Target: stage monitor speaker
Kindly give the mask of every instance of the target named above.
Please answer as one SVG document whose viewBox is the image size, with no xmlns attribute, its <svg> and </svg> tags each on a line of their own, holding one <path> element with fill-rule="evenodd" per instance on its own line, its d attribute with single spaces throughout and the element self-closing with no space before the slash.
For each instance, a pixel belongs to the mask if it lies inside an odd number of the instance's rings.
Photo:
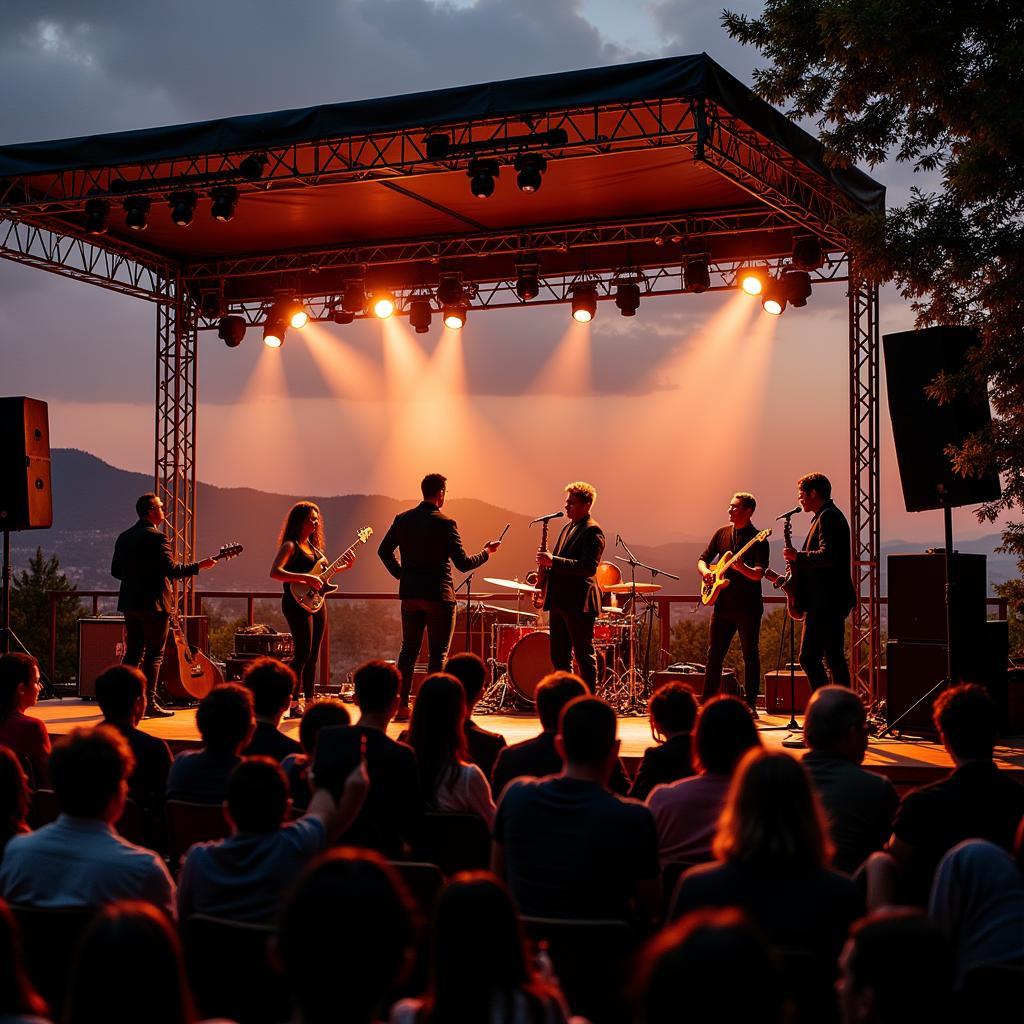
<svg viewBox="0 0 1024 1024">
<path fill-rule="evenodd" d="M 889 409 L 905 505 L 910 512 L 943 508 L 943 492 L 949 505 L 955 507 L 997 500 L 1001 494 L 998 476 L 963 477 L 953 471 L 946 449 L 961 443 L 971 434 L 988 426 L 991 417 L 985 388 L 978 387 L 941 406 L 924 392 L 940 372 L 955 373 L 963 370 L 965 351 L 977 341 L 974 332 L 966 328 L 950 327 L 932 327 L 927 329 L 884 335 L 884 351 Z"/>
<path fill-rule="evenodd" d="M 702 696 L 705 682 L 705 673 L 701 671 L 693 671 L 685 672 L 673 670 L 672 665 L 666 669 L 652 673 L 651 678 L 651 694 L 655 692 L 668 682 L 680 682 L 687 686 L 699 700 Z M 737 675 L 735 669 L 729 668 L 723 668 L 720 693 L 743 696 L 737 684 Z"/>
<path fill-rule="evenodd" d="M 803 713 L 810 698 L 810 688 L 806 674 L 799 669 L 795 672 L 792 683 L 789 670 L 767 672 L 764 676 L 765 684 L 765 709 L 767 714 L 778 715 L 790 714 L 792 704 L 796 703 L 792 710 L 794 714 Z"/>
<path fill-rule="evenodd" d="M 110 665 L 120 663 L 125 652 L 125 640 L 124 619 L 119 615 L 78 619 L 78 658 L 77 681 L 79 698 L 95 699 L 95 681 L 98 675 Z"/>
<path fill-rule="evenodd" d="M 47 404 L 39 400 L 23 397 L 0 397 L 0 530 L 17 531 L 52 527 L 52 498 Z"/>
<path fill-rule="evenodd" d="M 886 719 L 889 726 L 938 683 L 944 681 L 947 673 L 947 649 L 945 643 L 916 643 L 889 639 L 886 646 L 887 675 L 886 698 Z M 944 689 L 944 685 L 936 689 L 929 700 L 924 701 L 900 723 L 899 729 L 905 732 L 935 734 L 931 708 L 934 700 Z"/>
<path fill-rule="evenodd" d="M 887 631 L 889 639 L 912 642 L 945 643 L 947 638 L 945 588 L 945 561 L 943 553 L 913 553 L 887 556 Z M 987 571 L 985 555 L 954 552 L 952 557 L 953 589 L 952 618 L 955 638 L 966 656 L 969 647 L 980 642 L 986 616 Z"/>
</svg>

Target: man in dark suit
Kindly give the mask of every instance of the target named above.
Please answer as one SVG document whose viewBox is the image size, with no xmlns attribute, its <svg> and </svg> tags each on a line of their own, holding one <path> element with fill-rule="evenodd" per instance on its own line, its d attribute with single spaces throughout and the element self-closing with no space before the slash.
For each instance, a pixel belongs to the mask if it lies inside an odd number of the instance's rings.
<svg viewBox="0 0 1024 1024">
<path fill-rule="evenodd" d="M 165 518 L 162 500 L 155 493 L 145 493 L 136 501 L 136 509 L 139 519 L 137 523 L 119 535 L 115 543 L 111 569 L 112 576 L 121 582 L 117 607 L 125 616 L 126 645 L 122 663 L 143 669 L 147 682 L 147 698 L 146 717 L 168 717 L 174 713 L 161 707 L 156 698 L 156 688 L 169 630 L 169 618 L 175 604 L 171 581 L 195 575 L 201 570 L 213 567 L 217 563 L 212 557 L 196 563 L 175 564 L 172 559 L 169 541 L 159 528 Z"/>
<path fill-rule="evenodd" d="M 550 645 L 551 660 L 556 670 L 571 671 L 574 651 L 580 675 L 593 693 L 597 684 L 597 659 L 593 641 L 594 625 L 601 608 L 601 594 L 595 575 L 604 550 L 605 538 L 600 525 L 590 515 L 597 490 L 587 482 L 577 481 L 566 486 L 565 512 L 570 522 L 561 531 L 552 552 L 545 550 L 537 553 L 537 564 L 549 572 L 544 607 L 549 613 Z"/>
<path fill-rule="evenodd" d="M 409 719 L 409 700 L 415 663 L 426 629 L 429 655 L 428 674 L 443 671 L 455 623 L 456 605 L 450 563 L 463 573 L 481 566 L 500 545 L 499 541 L 491 541 L 475 556 L 467 556 L 455 520 L 441 513 L 446 494 L 446 477 L 436 473 L 427 475 L 420 484 L 424 500 L 415 507 L 397 516 L 378 548 L 379 556 L 392 576 L 399 581 L 402 624 L 402 645 L 398 660 L 401 682 L 400 704 L 395 715 L 396 722 Z M 401 560 L 395 557 L 396 548 L 400 552 Z"/>
<path fill-rule="evenodd" d="M 813 691 L 830 683 L 824 662 L 828 664 L 834 685 L 850 686 L 851 680 L 845 652 L 845 621 L 854 606 L 856 598 L 851 576 L 851 533 L 847 519 L 831 499 L 831 483 L 822 473 L 811 473 L 798 480 L 798 500 L 802 509 L 814 517 L 801 551 L 786 547 L 782 553 L 795 575 L 799 602 L 806 611 L 802 634 L 799 661 Z"/>
</svg>

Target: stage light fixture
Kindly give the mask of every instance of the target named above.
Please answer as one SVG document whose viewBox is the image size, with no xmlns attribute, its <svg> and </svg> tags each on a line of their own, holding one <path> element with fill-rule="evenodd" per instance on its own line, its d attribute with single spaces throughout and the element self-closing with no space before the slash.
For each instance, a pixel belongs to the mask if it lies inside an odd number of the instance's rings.
<svg viewBox="0 0 1024 1024">
<path fill-rule="evenodd" d="M 684 287 L 686 291 L 699 294 L 708 290 L 711 284 L 709 268 L 707 259 L 700 257 L 688 260 L 683 267 Z"/>
<path fill-rule="evenodd" d="M 810 276 L 806 271 L 787 267 L 783 272 L 781 280 L 783 293 L 789 304 L 795 307 L 805 307 L 812 292 Z"/>
<path fill-rule="evenodd" d="M 440 277 L 436 292 L 438 304 L 444 307 L 462 304 L 464 299 L 464 290 L 460 277 L 455 274 L 445 274 Z"/>
<path fill-rule="evenodd" d="M 496 160 L 489 160 L 475 159 L 470 162 L 467 174 L 471 181 L 471 190 L 473 195 L 478 198 L 488 198 L 493 194 L 495 187 L 495 180 L 500 176 L 500 166 Z"/>
<path fill-rule="evenodd" d="M 597 292 L 595 287 L 591 285 L 578 285 L 573 288 L 572 295 L 572 316 L 575 321 L 581 323 L 590 323 L 596 314 L 597 302 Z"/>
<path fill-rule="evenodd" d="M 215 291 L 209 291 L 201 294 L 200 309 L 203 318 L 209 320 L 220 317 L 222 313 L 222 301 L 219 292 Z"/>
<path fill-rule="evenodd" d="M 171 209 L 171 219 L 178 227 L 187 227 L 192 223 L 197 202 L 197 194 L 190 189 L 173 193 L 169 197 L 168 202 Z"/>
<path fill-rule="evenodd" d="M 461 305 L 449 305 L 444 307 L 443 312 L 443 320 L 445 327 L 454 330 L 461 330 L 467 319 L 468 311 L 466 307 Z"/>
<path fill-rule="evenodd" d="M 451 146 L 451 139 L 449 135 L 443 134 L 434 134 L 427 137 L 425 141 L 425 149 L 428 161 L 442 161 L 448 156 Z"/>
<path fill-rule="evenodd" d="M 763 271 L 757 268 L 751 268 L 747 267 L 740 270 L 737 276 L 737 279 L 743 291 L 748 295 L 755 296 L 762 294 L 767 284 L 766 275 Z"/>
<path fill-rule="evenodd" d="M 309 320 L 309 314 L 300 300 L 296 298 L 285 301 L 285 315 L 290 326 L 296 329 L 301 329 L 305 327 Z"/>
<path fill-rule="evenodd" d="M 516 294 L 522 301 L 529 301 L 537 297 L 539 293 L 539 280 L 537 267 L 532 265 L 523 265 L 518 268 L 516 284 Z"/>
<path fill-rule="evenodd" d="M 86 201 L 84 208 L 86 217 L 85 226 L 87 233 L 94 235 L 101 235 L 106 234 L 109 228 L 109 202 L 100 198 L 93 198 Z"/>
<path fill-rule="evenodd" d="M 362 280 L 348 282 L 342 294 L 342 310 L 349 313 L 357 314 L 363 312 L 366 306 L 366 299 L 365 286 Z"/>
<path fill-rule="evenodd" d="M 251 154 L 242 160 L 238 168 L 240 174 L 249 181 L 254 181 L 261 178 L 268 163 L 269 159 L 265 153 Z"/>
<path fill-rule="evenodd" d="M 341 325 L 349 325 L 355 320 L 355 313 L 344 309 L 340 306 L 334 306 L 332 317 L 335 323 Z"/>
<path fill-rule="evenodd" d="M 528 152 L 519 154 L 515 159 L 514 166 L 517 173 L 517 185 L 521 191 L 529 193 L 535 192 L 540 189 L 542 182 L 542 177 L 547 168 L 547 161 L 541 154 Z"/>
<path fill-rule="evenodd" d="M 764 288 L 762 299 L 762 307 L 765 312 L 774 316 L 782 315 L 786 307 L 787 302 L 781 280 L 776 279 L 769 279 Z"/>
<path fill-rule="evenodd" d="M 812 271 L 820 269 L 824 264 L 824 257 L 819 239 L 814 236 L 806 236 L 795 241 L 792 256 L 792 263 L 795 268 L 804 271 Z"/>
<path fill-rule="evenodd" d="M 238 198 L 238 190 L 232 186 L 219 186 L 212 189 L 210 193 L 211 201 L 211 214 L 214 219 L 221 222 L 229 222 L 234 216 Z"/>
<path fill-rule="evenodd" d="M 263 339 L 266 346 L 273 348 L 280 348 L 283 344 L 287 330 L 287 321 L 281 317 L 274 315 L 273 311 L 268 316 L 263 329 Z"/>
<path fill-rule="evenodd" d="M 247 327 L 245 320 L 242 316 L 234 315 L 229 315 L 221 318 L 218 325 L 218 337 L 225 342 L 226 346 L 230 348 L 238 347 L 243 341 Z M 266 332 L 263 337 L 266 339 Z"/>
<path fill-rule="evenodd" d="M 421 296 L 413 299 L 409 308 L 409 321 L 416 333 L 423 334 L 428 332 L 432 321 L 432 311 L 429 299 Z"/>
<path fill-rule="evenodd" d="M 624 317 L 630 317 L 635 316 L 641 300 L 640 287 L 636 282 L 622 282 L 617 285 L 615 303 Z"/>
<path fill-rule="evenodd" d="M 123 202 L 123 207 L 125 212 L 126 224 L 130 229 L 137 231 L 145 231 L 148 226 L 148 216 L 151 204 L 149 198 L 133 196 L 126 198 Z"/>
<path fill-rule="evenodd" d="M 381 319 L 385 319 L 393 315 L 396 307 L 395 298 L 389 291 L 383 290 L 375 293 L 372 300 L 372 308 L 374 315 Z"/>
</svg>

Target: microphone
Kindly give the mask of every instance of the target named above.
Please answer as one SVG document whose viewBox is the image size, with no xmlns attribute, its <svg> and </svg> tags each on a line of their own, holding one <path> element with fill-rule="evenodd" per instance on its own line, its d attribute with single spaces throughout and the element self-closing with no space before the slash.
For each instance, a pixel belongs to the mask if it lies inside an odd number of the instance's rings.
<svg viewBox="0 0 1024 1024">
<path fill-rule="evenodd" d="M 617 534 L 616 535 L 616 540 L 615 542 L 616 546 L 622 545 L 621 544 L 621 536 Z"/>
<path fill-rule="evenodd" d="M 554 519 L 562 517 L 566 514 L 562 511 L 559 511 L 538 517 L 532 521 L 530 525 L 540 522 L 548 521 Z"/>
<path fill-rule="evenodd" d="M 801 506 L 797 505 L 797 506 L 785 513 L 777 517 L 775 521 L 792 518 L 791 517 L 796 514 L 799 514 L 802 510 Z"/>
</svg>

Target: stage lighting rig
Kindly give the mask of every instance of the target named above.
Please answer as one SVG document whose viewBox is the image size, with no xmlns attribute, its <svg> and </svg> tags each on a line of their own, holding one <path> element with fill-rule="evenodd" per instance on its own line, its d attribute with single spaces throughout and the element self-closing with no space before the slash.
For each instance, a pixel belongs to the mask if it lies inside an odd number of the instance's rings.
<svg viewBox="0 0 1024 1024">
<path fill-rule="evenodd" d="M 465 296 L 465 291 L 460 275 L 456 273 L 445 273 L 440 276 L 436 292 L 437 303 L 442 307 L 464 304 Z"/>
<path fill-rule="evenodd" d="M 190 225 L 194 217 L 197 201 L 197 194 L 190 189 L 173 193 L 169 196 L 168 201 L 171 211 L 171 218 L 174 224 L 180 227 L 186 227 Z"/>
<path fill-rule="evenodd" d="M 810 276 L 807 271 L 789 267 L 784 270 L 781 277 L 782 290 L 789 304 L 795 307 L 805 307 L 812 291 Z"/>
<path fill-rule="evenodd" d="M 201 294 L 199 305 L 201 314 L 204 319 L 209 320 L 220 317 L 222 313 L 223 302 L 219 291 L 206 291 Z"/>
<path fill-rule="evenodd" d="M 615 302 L 623 317 L 635 316 L 641 300 L 641 293 L 639 284 L 635 281 L 622 281 L 617 284 Z"/>
<path fill-rule="evenodd" d="M 432 321 L 432 310 L 429 297 L 420 295 L 413 298 L 409 307 L 409 321 L 416 333 L 423 334 L 428 332 Z"/>
<path fill-rule="evenodd" d="M 820 269 L 824 264 L 824 257 L 820 241 L 816 236 L 806 236 L 795 241 L 792 256 L 792 263 L 795 268 L 802 271 L 814 271 Z"/>
<path fill-rule="evenodd" d="M 781 279 L 769 279 L 764 288 L 762 298 L 762 307 L 765 312 L 774 316 L 779 316 L 785 311 L 787 300 Z"/>
<path fill-rule="evenodd" d="M 581 284 L 574 287 L 572 291 L 572 301 L 571 306 L 573 319 L 579 323 L 590 323 L 596 314 L 597 304 L 597 289 L 591 284 Z"/>
<path fill-rule="evenodd" d="M 341 308 L 344 312 L 355 314 L 363 312 L 366 307 L 367 301 L 364 281 L 361 279 L 349 281 L 345 286 L 342 296 Z"/>
<path fill-rule="evenodd" d="M 515 288 L 517 296 L 523 301 L 529 301 L 539 296 L 539 263 L 522 261 L 516 264 L 517 275 Z"/>
<path fill-rule="evenodd" d="M 309 320 L 309 314 L 300 299 L 296 298 L 292 298 L 283 300 L 284 314 L 290 326 L 296 329 L 301 329 L 305 327 Z"/>
<path fill-rule="evenodd" d="M 129 196 L 123 202 L 126 224 L 129 228 L 136 231 L 145 231 L 148 226 L 148 216 L 151 203 L 149 198 L 137 196 Z"/>
<path fill-rule="evenodd" d="M 218 337 L 230 348 L 238 347 L 243 341 L 247 327 L 245 320 L 242 316 L 234 315 L 229 315 L 221 318 L 218 325 Z M 266 343 L 266 330 L 263 337 Z"/>
<path fill-rule="evenodd" d="M 517 173 L 517 185 L 522 192 L 532 193 L 537 191 L 541 188 L 543 174 L 547 168 L 547 159 L 536 152 L 525 152 L 519 154 L 515 159 L 514 166 Z"/>
<path fill-rule="evenodd" d="M 761 268 L 745 267 L 740 270 L 737 275 L 737 281 L 744 292 L 749 295 L 754 296 L 761 295 L 768 283 L 768 276 Z"/>
<path fill-rule="evenodd" d="M 689 258 L 684 265 L 683 272 L 684 286 L 686 291 L 699 294 L 707 291 L 710 287 L 710 275 L 707 258 L 702 257 Z"/>
<path fill-rule="evenodd" d="M 264 170 L 270 160 L 264 152 L 259 154 L 251 154 L 242 160 L 238 167 L 238 171 L 246 180 L 253 181 L 259 180 L 263 176 Z"/>
<path fill-rule="evenodd" d="M 394 295 L 389 291 L 385 290 L 381 290 L 374 293 L 372 300 L 372 310 L 375 316 L 381 319 L 389 318 L 395 312 L 396 304 Z"/>
<path fill-rule="evenodd" d="M 229 222 L 234 216 L 238 199 L 238 190 L 233 186 L 217 186 L 210 191 L 211 202 L 211 216 L 216 220 L 222 222 Z"/>
<path fill-rule="evenodd" d="M 445 327 L 452 330 L 461 330 L 465 324 L 468 314 L 467 307 L 461 304 L 457 305 L 445 305 L 442 315 Z"/>
<path fill-rule="evenodd" d="M 341 325 L 348 325 L 354 322 L 355 316 L 355 312 L 346 310 L 340 305 L 334 305 L 332 308 L 332 318 L 335 323 Z"/>
<path fill-rule="evenodd" d="M 471 182 L 471 193 L 478 198 L 488 198 L 494 193 L 496 179 L 500 176 L 500 167 L 497 160 L 481 159 L 472 159 L 466 172 Z"/>
<path fill-rule="evenodd" d="M 92 235 L 101 235 L 106 234 L 109 228 L 109 211 L 110 205 L 108 201 L 101 198 L 92 198 L 86 201 L 84 209 L 86 218 L 85 223 L 85 230 Z"/>
<path fill-rule="evenodd" d="M 279 314 L 279 307 L 276 303 L 267 316 L 263 330 L 263 339 L 266 346 L 273 348 L 279 348 L 283 345 L 288 326 L 286 319 Z"/>
</svg>

